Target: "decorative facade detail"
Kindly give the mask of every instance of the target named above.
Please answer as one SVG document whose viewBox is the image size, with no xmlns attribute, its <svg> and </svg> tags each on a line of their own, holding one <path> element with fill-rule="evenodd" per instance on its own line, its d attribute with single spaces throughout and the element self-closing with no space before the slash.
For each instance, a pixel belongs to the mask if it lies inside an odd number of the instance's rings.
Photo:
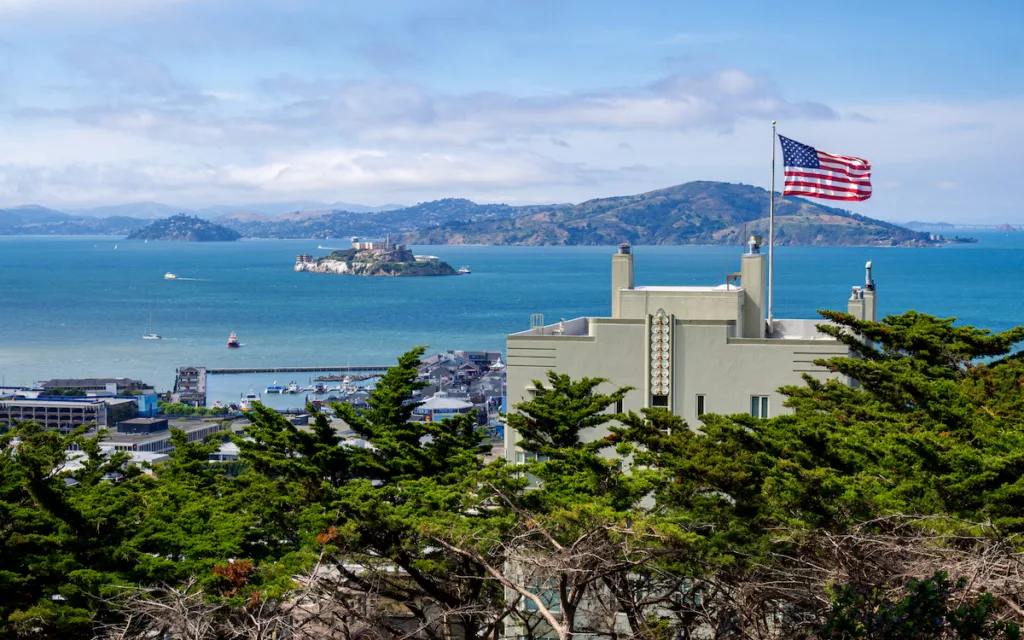
<svg viewBox="0 0 1024 640">
<path fill-rule="evenodd" d="M 668 396 L 670 392 L 671 382 L 672 324 L 671 316 L 667 315 L 663 309 L 659 309 L 651 319 L 650 354 L 651 371 L 650 386 L 652 395 Z"/>
</svg>

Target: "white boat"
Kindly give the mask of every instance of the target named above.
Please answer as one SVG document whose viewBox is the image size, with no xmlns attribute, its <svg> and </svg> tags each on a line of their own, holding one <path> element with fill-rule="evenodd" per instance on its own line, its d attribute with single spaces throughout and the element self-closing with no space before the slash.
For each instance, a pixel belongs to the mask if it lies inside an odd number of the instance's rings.
<svg viewBox="0 0 1024 640">
<path fill-rule="evenodd" d="M 467 266 L 461 266 L 457 271 L 458 274 L 463 275 L 470 274 L 472 273 L 469 267 Z"/>
<path fill-rule="evenodd" d="M 284 388 L 278 384 L 275 378 L 272 385 L 268 386 L 265 391 L 266 394 L 270 394 L 275 393 L 280 394 L 284 392 Z"/>
<path fill-rule="evenodd" d="M 242 412 L 251 410 L 254 402 L 260 402 L 260 395 L 250 388 L 249 392 L 242 395 L 239 405 Z"/>
<path fill-rule="evenodd" d="M 179 278 L 175 274 L 171 272 L 166 272 L 164 278 L 167 280 L 171 280 Z"/>
<path fill-rule="evenodd" d="M 152 316 L 150 313 L 148 332 L 141 337 L 145 340 L 160 340 L 162 339 L 160 335 L 153 333 L 152 328 Z"/>
<path fill-rule="evenodd" d="M 286 392 L 292 394 L 298 393 L 300 390 L 298 385 L 295 381 L 291 381 L 287 387 Z"/>
</svg>

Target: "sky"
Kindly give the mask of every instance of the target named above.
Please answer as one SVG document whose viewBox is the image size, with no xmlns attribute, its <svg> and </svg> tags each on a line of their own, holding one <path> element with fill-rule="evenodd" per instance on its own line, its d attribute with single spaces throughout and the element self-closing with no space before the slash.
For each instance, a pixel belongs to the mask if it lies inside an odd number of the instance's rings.
<svg viewBox="0 0 1024 640">
<path fill-rule="evenodd" d="M 1024 138 L 1024 3 L 994 0 L 981 3 L 930 1 L 831 3 L 553 0 L 0 0 L 0 207 L 33 204 L 66 209 L 154 200 L 181 207 L 304 200 L 411 204 L 448 196 L 514 204 L 565 202 L 639 193 L 697 179 L 770 186 L 773 119 L 780 134 L 829 152 L 864 157 L 873 163 L 874 197 L 849 209 L 885 220 L 1024 222 L 1015 193 Z"/>
</svg>

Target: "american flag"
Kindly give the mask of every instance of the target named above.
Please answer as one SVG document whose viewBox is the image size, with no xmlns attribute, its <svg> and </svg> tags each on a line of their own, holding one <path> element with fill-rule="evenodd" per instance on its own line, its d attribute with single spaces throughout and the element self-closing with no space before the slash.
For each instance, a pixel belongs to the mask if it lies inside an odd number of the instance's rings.
<svg viewBox="0 0 1024 640">
<path fill-rule="evenodd" d="M 870 198 L 872 191 L 870 180 L 871 165 L 868 161 L 855 157 L 830 154 L 779 135 L 783 152 L 785 173 L 784 195 L 804 196 L 835 200 L 862 201 Z"/>
</svg>

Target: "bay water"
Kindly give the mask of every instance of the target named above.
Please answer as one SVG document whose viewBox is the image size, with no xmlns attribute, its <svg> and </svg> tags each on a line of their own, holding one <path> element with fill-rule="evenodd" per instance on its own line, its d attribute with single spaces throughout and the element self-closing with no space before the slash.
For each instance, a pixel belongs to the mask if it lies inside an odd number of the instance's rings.
<svg viewBox="0 0 1024 640">
<path fill-rule="evenodd" d="M 292 272 L 296 253 L 327 254 L 318 246 L 345 247 L 341 240 L 247 240 L 230 243 L 146 243 L 109 237 L 0 237 L 0 384 L 17 385 L 58 377 L 117 376 L 140 378 L 162 390 L 172 387 L 175 368 L 182 366 L 246 367 L 386 365 L 412 346 L 427 345 L 431 351 L 449 349 L 502 350 L 508 333 L 528 329 L 531 313 L 543 313 L 546 323 L 588 315 L 608 315 L 610 307 L 610 261 L 614 247 L 514 247 L 446 246 L 413 247 L 414 252 L 435 255 L 457 267 L 467 265 L 473 273 L 458 277 L 374 278 Z M 813 318 L 817 309 L 845 309 L 851 286 L 863 283 L 865 261 L 873 261 L 881 315 L 913 309 L 1000 331 L 1024 322 L 1024 233 L 980 233 L 980 243 L 918 249 L 866 247 L 781 247 L 776 249 L 775 310 L 776 318 Z M 637 285 L 716 285 L 739 268 L 741 247 L 639 246 L 634 248 Z M 314 374 L 214 376 L 210 383 L 210 399 L 234 400 L 250 386 L 261 391 L 276 377 L 282 385 L 295 378 L 303 387 Z M 232 350 L 225 347 L 229 333 L 237 333 L 244 347 Z M 150 325 L 163 340 L 142 340 Z M 180 277 L 165 281 L 168 270 Z"/>
</svg>

